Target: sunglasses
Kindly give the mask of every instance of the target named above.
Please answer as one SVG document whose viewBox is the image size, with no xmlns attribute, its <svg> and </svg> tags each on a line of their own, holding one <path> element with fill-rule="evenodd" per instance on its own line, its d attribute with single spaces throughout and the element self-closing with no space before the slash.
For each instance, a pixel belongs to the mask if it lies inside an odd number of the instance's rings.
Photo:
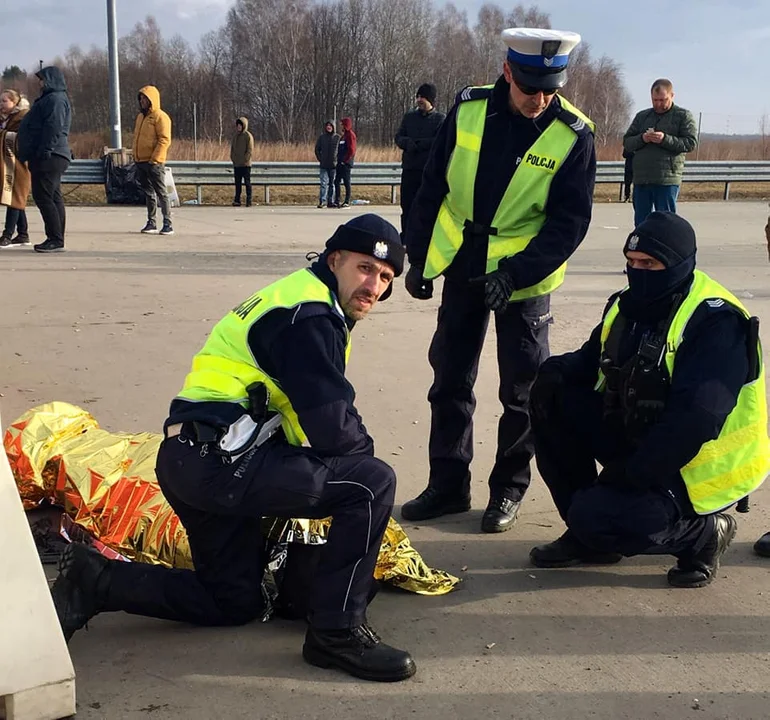
<svg viewBox="0 0 770 720">
<path fill-rule="evenodd" d="M 542 92 L 544 96 L 551 96 L 557 92 L 558 88 L 551 89 L 547 89 L 539 88 L 519 83 L 518 81 L 514 81 L 517 88 L 525 95 L 532 96 Z"/>
</svg>

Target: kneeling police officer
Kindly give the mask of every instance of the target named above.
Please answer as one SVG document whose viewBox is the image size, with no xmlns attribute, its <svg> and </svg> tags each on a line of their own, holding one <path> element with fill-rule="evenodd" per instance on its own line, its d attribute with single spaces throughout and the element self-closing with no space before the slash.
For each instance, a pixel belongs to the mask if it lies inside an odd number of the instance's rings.
<svg viewBox="0 0 770 720">
<path fill-rule="evenodd" d="M 764 372 L 757 323 L 733 294 L 695 267 L 696 239 L 690 223 L 673 213 L 654 212 L 626 240 L 628 288 L 610 299 L 602 320 L 580 350 L 551 358 L 542 366 L 531 397 L 537 464 L 568 530 L 558 540 L 532 549 L 530 559 L 538 568 L 616 562 L 623 556 L 663 554 L 676 556 L 677 564 L 668 571 L 668 582 L 675 587 L 703 587 L 715 579 L 720 560 L 736 533 L 736 520 L 723 512 L 756 489 L 768 473 L 767 413 Z M 596 460 L 603 466 L 597 475 Z"/>
<path fill-rule="evenodd" d="M 67 546 L 52 594 L 67 639 L 98 612 L 122 610 L 134 614 L 211 626 L 241 625 L 259 617 L 263 608 L 261 584 L 265 561 L 259 519 L 265 515 L 334 519 L 313 582 L 303 657 L 319 667 L 337 667 L 353 675 L 374 681 L 402 681 L 416 672 L 410 654 L 384 644 L 365 619 L 373 581 L 373 571 L 394 501 L 396 479 L 392 468 L 374 456 L 373 443 L 354 405 L 354 390 L 344 375 L 353 326 L 392 291 L 392 280 L 403 271 L 404 252 L 397 229 L 375 214 L 356 217 L 338 228 L 315 263 L 260 290 L 231 311 L 213 329 L 171 407 L 155 469 L 160 487 L 187 531 L 195 569 L 185 570 L 108 560 L 81 544 Z M 265 441 L 266 423 L 280 424 L 280 430 Z"/>
</svg>

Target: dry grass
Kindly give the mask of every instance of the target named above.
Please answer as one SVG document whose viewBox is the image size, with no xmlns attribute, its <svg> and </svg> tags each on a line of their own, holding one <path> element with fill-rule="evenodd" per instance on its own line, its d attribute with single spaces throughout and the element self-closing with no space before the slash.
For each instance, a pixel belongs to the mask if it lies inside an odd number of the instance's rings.
<svg viewBox="0 0 770 720">
<path fill-rule="evenodd" d="M 770 137 L 763 139 L 758 136 L 752 139 L 740 138 L 732 138 L 726 136 L 719 139 L 706 138 L 702 140 L 698 149 L 687 156 L 688 160 L 711 161 L 723 160 L 728 161 L 750 160 L 757 161 L 770 160 Z M 622 144 L 619 140 L 597 148 L 597 159 L 602 160 L 622 160 Z"/>
<path fill-rule="evenodd" d="M 168 160 L 192 160 L 197 159 L 203 161 L 229 161 L 230 146 L 229 142 L 223 143 L 207 140 L 197 142 L 197 152 L 194 141 L 186 139 L 179 140 L 174 139 L 168 154 Z M 314 145 L 308 144 L 294 144 L 264 143 L 256 142 L 253 157 L 254 161 L 273 162 L 315 162 Z M 101 157 L 104 147 L 109 144 L 108 134 L 90 133 L 82 133 L 71 136 L 70 143 L 77 158 L 96 159 Z M 356 160 L 360 162 L 400 162 L 401 152 L 397 147 L 376 147 L 363 144 L 357 149 Z M 124 142 L 126 147 L 132 147 L 132 136 L 124 133 Z"/>
<path fill-rule="evenodd" d="M 763 141 L 761 137 L 753 139 L 705 139 L 698 150 L 697 159 L 705 161 L 722 160 L 770 160 L 770 137 Z M 255 143 L 254 160 L 269 162 L 290 162 L 315 161 L 313 144 L 259 143 Z M 108 133 L 82 133 L 71 136 L 70 141 L 77 158 L 99 158 L 109 141 Z M 402 153 L 396 146 L 382 147 L 371 146 L 362 141 L 358 148 L 356 159 L 360 162 L 398 162 Z M 230 141 L 219 143 L 208 139 L 197 142 L 197 158 L 202 161 L 229 160 Z M 169 160 L 193 160 L 196 156 L 195 142 L 188 139 L 174 139 L 169 152 Z M 622 145 L 620 141 L 597 147 L 597 159 L 602 160 L 622 160 Z M 132 135 L 124 132 L 125 147 L 132 147 Z M 693 153 L 687 157 L 693 161 L 697 154 Z"/>
</svg>

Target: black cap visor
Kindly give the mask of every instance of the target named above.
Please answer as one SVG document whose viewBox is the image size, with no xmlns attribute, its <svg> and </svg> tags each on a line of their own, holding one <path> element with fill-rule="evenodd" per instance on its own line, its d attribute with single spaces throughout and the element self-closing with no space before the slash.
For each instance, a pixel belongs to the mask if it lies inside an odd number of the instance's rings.
<svg viewBox="0 0 770 720">
<path fill-rule="evenodd" d="M 543 90 L 557 90 L 563 87 L 567 81 L 567 68 L 562 68 L 551 70 L 534 68 L 509 62 L 514 80 L 521 86 L 532 88 L 537 88 Z"/>
</svg>

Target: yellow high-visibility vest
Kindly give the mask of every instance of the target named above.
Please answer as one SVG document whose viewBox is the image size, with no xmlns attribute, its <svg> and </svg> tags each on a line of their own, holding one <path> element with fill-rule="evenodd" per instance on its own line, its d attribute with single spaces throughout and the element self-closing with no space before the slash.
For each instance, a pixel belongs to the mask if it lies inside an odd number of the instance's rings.
<svg viewBox="0 0 770 720">
<path fill-rule="evenodd" d="M 279 280 L 249 297 L 216 324 L 203 347 L 196 355 L 178 398 L 192 402 L 231 402 L 247 408 L 248 402 L 247 387 L 256 382 L 264 382 L 269 392 L 268 410 L 278 412 L 282 418 L 282 427 L 288 443 L 296 446 L 307 444 L 307 437 L 301 426 L 296 412 L 278 382 L 259 367 L 249 347 L 248 336 L 252 326 L 269 312 L 279 308 L 294 308 L 309 302 L 321 302 L 329 305 L 344 319 L 343 311 L 328 287 L 308 269 L 301 269 Z M 351 344 L 349 331 L 345 325 L 346 339 L 345 361 L 349 358 Z"/>
<path fill-rule="evenodd" d="M 757 345 L 759 376 L 745 383 L 739 394 L 736 405 L 727 418 L 718 437 L 705 443 L 694 458 L 680 470 L 695 512 L 702 515 L 710 514 L 728 507 L 758 488 L 770 471 L 770 443 L 768 439 L 766 389 L 761 343 Z M 678 309 L 668 330 L 664 361 L 670 377 L 673 377 L 676 353 L 685 335 L 687 325 L 700 304 L 708 300 L 722 300 L 734 306 L 748 319 L 749 313 L 738 299 L 724 287 L 697 269 L 690 290 Z M 619 313 L 619 297 L 606 313 L 601 332 L 601 347 L 603 352 L 613 324 Z M 604 375 L 600 370 L 596 390 L 603 391 L 607 382 Z"/>
<path fill-rule="evenodd" d="M 545 210 L 553 177 L 571 152 L 578 137 L 577 131 L 585 125 L 594 130 L 593 121 L 559 95 L 561 106 L 577 117 L 576 128 L 557 118 L 553 120 L 527 152 L 513 175 L 491 222 L 497 233 L 489 236 L 486 273 L 494 272 L 502 258 L 511 257 L 523 251 L 544 225 L 546 218 Z M 463 232 L 466 220 L 473 222 L 474 190 L 487 111 L 488 97 L 460 102 L 457 114 L 457 141 L 447 169 L 449 191 L 442 202 L 434 226 L 423 273 L 425 278 L 432 279 L 442 274 L 451 263 L 463 242 Z M 566 270 L 566 263 L 536 285 L 514 291 L 510 300 L 516 301 L 548 294 L 562 284 Z"/>
</svg>

